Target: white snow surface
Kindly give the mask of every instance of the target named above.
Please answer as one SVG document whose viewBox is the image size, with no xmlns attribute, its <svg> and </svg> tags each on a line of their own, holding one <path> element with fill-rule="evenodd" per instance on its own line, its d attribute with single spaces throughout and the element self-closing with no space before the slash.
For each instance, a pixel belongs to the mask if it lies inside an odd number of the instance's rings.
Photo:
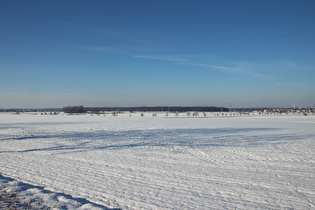
<svg viewBox="0 0 315 210">
<path fill-rule="evenodd" d="M 315 116 L 258 116 L 236 117 L 175 117 L 159 114 L 156 118 L 146 112 L 143 117 L 136 113 L 115 116 L 109 115 L 41 115 L 0 113 L 0 171 L 2 184 L 10 186 L 24 184 L 24 189 L 30 196 L 40 196 L 45 202 L 58 203 L 61 207 L 86 209 L 101 208 L 145 209 L 315 209 Z"/>
</svg>

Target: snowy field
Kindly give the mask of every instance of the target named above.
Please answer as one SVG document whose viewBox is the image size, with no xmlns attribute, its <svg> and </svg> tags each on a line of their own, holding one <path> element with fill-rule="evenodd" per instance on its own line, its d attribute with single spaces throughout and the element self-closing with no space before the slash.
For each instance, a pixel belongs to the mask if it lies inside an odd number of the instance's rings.
<svg viewBox="0 0 315 210">
<path fill-rule="evenodd" d="M 45 203 L 65 208 L 80 208 L 84 209 L 101 208 L 144 209 L 282 209 L 290 208 L 299 209 L 315 209 L 315 115 L 303 116 L 254 116 L 230 117 L 167 117 L 161 114 L 155 117 L 147 113 L 142 117 L 138 113 L 115 116 L 109 115 L 79 115 L 41 115 L 0 113 L 0 184 L 8 187 L 22 189 L 24 194 L 42 199 Z"/>
</svg>

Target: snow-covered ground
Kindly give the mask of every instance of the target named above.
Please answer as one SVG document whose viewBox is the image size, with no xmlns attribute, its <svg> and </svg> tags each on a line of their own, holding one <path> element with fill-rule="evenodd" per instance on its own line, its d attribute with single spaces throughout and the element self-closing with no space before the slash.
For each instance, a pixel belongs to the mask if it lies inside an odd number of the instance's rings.
<svg viewBox="0 0 315 210">
<path fill-rule="evenodd" d="M 24 194 L 40 197 L 44 202 L 67 208 L 87 208 L 158 209 L 283 209 L 287 208 L 302 209 L 315 209 L 315 116 L 292 116 L 284 115 L 267 116 L 215 117 L 184 117 L 182 113 L 179 117 L 160 114 L 156 117 L 146 112 L 142 118 L 139 113 L 123 114 L 116 117 L 109 115 L 41 115 L 0 113 L 0 174 L 1 184 L 10 187 L 15 187 L 24 190 Z"/>
</svg>

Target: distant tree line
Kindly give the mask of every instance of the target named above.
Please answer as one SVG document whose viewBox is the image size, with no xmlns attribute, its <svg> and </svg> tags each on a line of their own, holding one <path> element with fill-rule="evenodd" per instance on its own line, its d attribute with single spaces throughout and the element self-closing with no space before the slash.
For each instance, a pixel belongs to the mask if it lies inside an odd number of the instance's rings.
<svg viewBox="0 0 315 210">
<path fill-rule="evenodd" d="M 93 107 L 85 108 L 87 112 L 88 111 L 96 111 L 94 110 L 101 111 L 110 111 L 121 112 L 125 111 L 136 112 L 158 112 L 162 111 L 169 112 L 189 112 L 187 111 L 194 112 L 221 112 L 219 111 L 227 112 L 228 110 L 229 109 L 223 107 L 203 106 L 156 106 L 152 107 L 146 106 L 143 106 L 139 107 Z"/>
<path fill-rule="evenodd" d="M 62 108 L 57 108 L 35 109 L 0 109 L 0 112 L 17 112 L 15 111 L 24 112 L 52 112 L 63 111 L 66 113 L 84 113 L 88 111 L 93 112 L 107 111 L 110 112 L 116 112 L 116 113 L 125 111 L 136 112 L 158 112 L 162 111 L 167 112 L 183 112 L 181 113 L 188 112 L 225 112 L 229 111 L 228 108 L 221 107 L 207 106 L 150 106 L 128 107 L 84 107 L 80 105 L 81 106 L 66 106 L 61 109 Z"/>
<path fill-rule="evenodd" d="M 63 111 L 66 113 L 85 113 L 85 109 L 82 105 L 80 106 L 69 106 L 63 107 Z"/>
</svg>

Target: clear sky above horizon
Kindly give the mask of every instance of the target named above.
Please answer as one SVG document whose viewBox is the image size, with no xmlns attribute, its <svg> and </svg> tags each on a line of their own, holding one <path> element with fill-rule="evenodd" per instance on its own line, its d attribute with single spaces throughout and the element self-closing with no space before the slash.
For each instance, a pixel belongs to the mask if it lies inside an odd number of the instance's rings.
<svg viewBox="0 0 315 210">
<path fill-rule="evenodd" d="M 0 0 L 0 108 L 34 108 L 61 107 L 71 105 L 96 106 L 205 106 L 246 107 L 274 107 L 311 106 L 315 104 L 315 1 L 311 0 L 294 1 L 276 0 L 268 1 L 224 0 L 220 1 L 210 0 L 201 1 L 153 0 L 118 1 L 110 0 L 47 0 Z"/>
</svg>

